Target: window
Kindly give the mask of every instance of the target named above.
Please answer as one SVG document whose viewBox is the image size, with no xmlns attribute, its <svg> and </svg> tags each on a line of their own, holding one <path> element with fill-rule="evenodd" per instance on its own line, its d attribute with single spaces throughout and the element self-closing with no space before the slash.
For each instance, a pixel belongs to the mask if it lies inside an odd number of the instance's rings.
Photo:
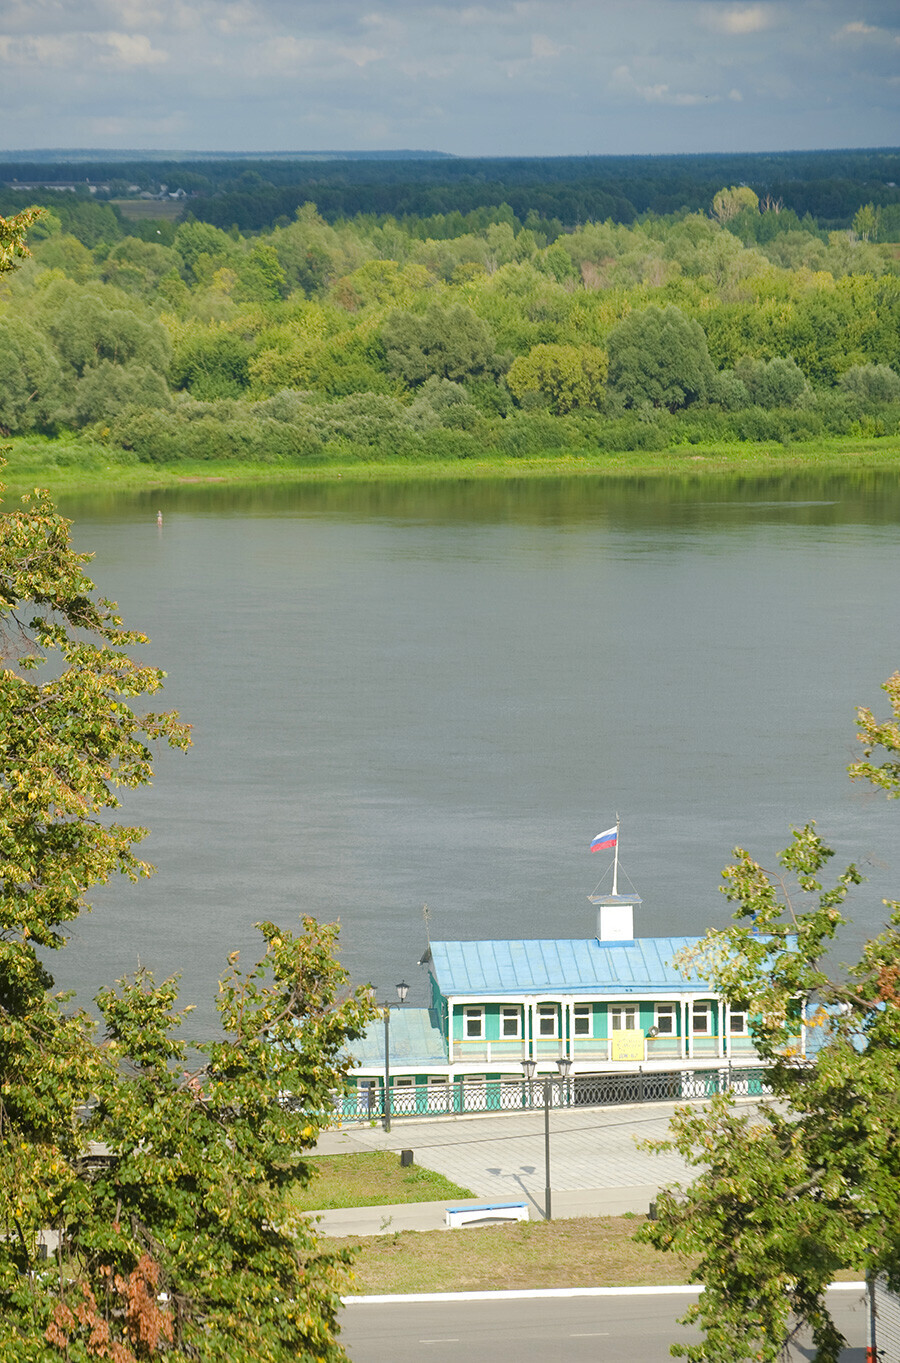
<svg viewBox="0 0 900 1363">
<path fill-rule="evenodd" d="M 637 1007 L 631 1006 L 625 1007 L 612 1007 L 611 1012 L 611 1020 L 612 1030 L 636 1030 Z"/>
<path fill-rule="evenodd" d="M 557 1009 L 555 1005 L 539 1005 L 538 1010 L 538 1034 L 542 1037 L 557 1037 Z"/>
<path fill-rule="evenodd" d="M 747 1016 L 745 1007 L 736 1007 L 731 1009 L 729 1017 L 729 1030 L 730 1034 L 735 1036 L 746 1035 L 748 1030 L 747 1025 Z"/>
<path fill-rule="evenodd" d="M 706 1035 L 710 1034 L 710 1005 L 706 1002 L 693 1003 L 692 1010 L 692 1019 L 693 1031 L 695 1035 Z"/>
<path fill-rule="evenodd" d="M 414 1077 L 408 1076 L 402 1076 L 392 1079 L 396 1088 L 410 1088 L 415 1086 L 415 1081 Z"/>
<path fill-rule="evenodd" d="M 519 1007 L 501 1007 L 500 1038 L 509 1039 L 516 1039 L 520 1037 L 521 1031 L 521 1013 Z"/>
<path fill-rule="evenodd" d="M 671 1036 L 676 1034 L 675 1005 L 671 1004 L 657 1004 L 656 1009 L 655 1025 L 660 1036 Z"/>
<path fill-rule="evenodd" d="M 480 1007 L 465 1007 L 464 1012 L 464 1037 L 468 1040 L 482 1039 L 484 1035 L 484 1010 Z"/>
<path fill-rule="evenodd" d="M 592 1036 L 593 1012 L 592 1005 L 574 1005 L 574 1034 L 577 1036 Z"/>
</svg>

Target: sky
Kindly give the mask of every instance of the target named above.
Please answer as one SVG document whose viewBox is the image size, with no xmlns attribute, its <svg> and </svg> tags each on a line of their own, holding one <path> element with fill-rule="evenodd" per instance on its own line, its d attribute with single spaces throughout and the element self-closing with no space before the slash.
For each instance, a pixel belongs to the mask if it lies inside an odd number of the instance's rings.
<svg viewBox="0 0 900 1363">
<path fill-rule="evenodd" d="M 4 110 L 0 151 L 54 148 L 227 151 L 427 149 L 465 156 L 584 155 L 866 147 L 900 145 L 900 0 L 767 0 L 737 4 L 716 0 L 485 0 L 481 3 L 431 3 L 427 0 L 0 0 L 0 85 Z"/>
</svg>

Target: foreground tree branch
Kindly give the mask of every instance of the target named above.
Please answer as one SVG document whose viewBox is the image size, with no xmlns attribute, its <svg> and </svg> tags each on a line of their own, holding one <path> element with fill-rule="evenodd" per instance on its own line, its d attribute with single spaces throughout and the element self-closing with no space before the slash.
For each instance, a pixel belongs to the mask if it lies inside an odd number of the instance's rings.
<svg viewBox="0 0 900 1363">
<path fill-rule="evenodd" d="M 701 1171 L 692 1186 L 672 1188 L 659 1197 L 659 1220 L 644 1227 L 639 1236 L 661 1249 L 700 1256 L 693 1279 L 705 1289 L 683 1320 L 701 1327 L 705 1338 L 699 1346 L 673 1345 L 672 1353 L 700 1363 L 774 1363 L 802 1325 L 811 1329 L 818 1363 L 835 1363 L 845 1342 L 828 1314 L 824 1292 L 840 1269 L 886 1274 L 893 1290 L 900 1288 L 900 904 L 885 900 L 886 930 L 865 945 L 859 960 L 838 977 L 829 971 L 825 957 L 844 921 L 841 910 L 850 889 L 862 881 L 856 866 L 848 866 L 827 889 L 819 877 L 833 854 L 808 824 L 778 858 L 799 894 L 792 904 L 782 872 L 768 873 L 740 847 L 724 873 L 726 896 L 736 904 L 733 927 L 707 933 L 691 962 L 730 1001 L 748 1007 L 756 1049 L 766 1058 L 777 1105 L 739 1115 L 728 1098 L 715 1098 L 706 1111 L 679 1110 L 664 1148 L 675 1149 Z M 900 673 L 885 684 L 895 718 L 879 723 L 866 709 L 858 712 L 867 759 L 850 767 L 853 779 L 867 779 L 893 798 L 900 794 Z M 820 1028 L 822 1044 L 814 1064 L 800 1064 L 785 1049 L 798 1009 L 806 999 L 814 1002 L 810 1025 Z"/>
</svg>

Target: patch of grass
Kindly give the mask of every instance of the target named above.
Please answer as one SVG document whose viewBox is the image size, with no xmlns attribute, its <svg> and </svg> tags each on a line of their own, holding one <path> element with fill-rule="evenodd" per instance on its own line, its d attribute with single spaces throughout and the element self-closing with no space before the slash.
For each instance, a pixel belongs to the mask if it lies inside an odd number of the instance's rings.
<svg viewBox="0 0 900 1363">
<path fill-rule="evenodd" d="M 359 1240 L 332 1238 L 322 1240 L 324 1248 L 357 1247 L 349 1293 L 356 1295 L 423 1292 L 687 1284 L 694 1261 L 675 1254 L 661 1254 L 648 1245 L 636 1244 L 633 1235 L 646 1218 L 642 1216 L 579 1218 L 430 1232 L 397 1232 Z"/>
<path fill-rule="evenodd" d="M 416 1165 L 406 1168 L 401 1167 L 399 1156 L 391 1151 L 376 1151 L 312 1157 L 307 1162 L 313 1170 L 313 1180 L 305 1187 L 295 1189 L 289 1200 L 290 1209 L 295 1212 L 364 1206 L 377 1206 L 475 1197 L 474 1193 L 457 1185 L 439 1174 Z"/>
</svg>

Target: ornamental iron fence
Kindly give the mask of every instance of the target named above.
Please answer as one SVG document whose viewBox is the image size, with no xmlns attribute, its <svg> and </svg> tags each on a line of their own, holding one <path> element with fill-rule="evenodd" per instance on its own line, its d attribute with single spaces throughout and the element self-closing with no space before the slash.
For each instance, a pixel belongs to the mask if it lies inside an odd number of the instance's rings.
<svg viewBox="0 0 900 1363">
<path fill-rule="evenodd" d="M 411 1085 L 395 1079 L 390 1088 L 390 1118 L 456 1115 L 466 1113 L 543 1109 L 548 1101 L 551 1108 L 602 1106 L 702 1099 L 726 1092 L 736 1096 L 765 1097 L 772 1093 L 764 1069 L 743 1069 L 726 1065 L 705 1070 L 592 1074 L 562 1079 L 555 1076 L 537 1076 L 532 1080 L 513 1075 Z M 342 1119 L 379 1120 L 385 1117 L 383 1083 L 361 1081 L 355 1091 L 336 1100 L 333 1116 Z"/>
</svg>

